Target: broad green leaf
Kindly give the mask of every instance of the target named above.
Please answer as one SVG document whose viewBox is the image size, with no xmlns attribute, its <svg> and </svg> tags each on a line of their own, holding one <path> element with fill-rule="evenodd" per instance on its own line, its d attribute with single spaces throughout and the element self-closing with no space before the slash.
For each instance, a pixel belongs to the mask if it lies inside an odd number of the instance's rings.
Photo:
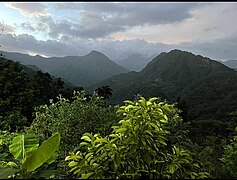
<svg viewBox="0 0 237 180">
<path fill-rule="evenodd" d="M 82 174 L 82 179 L 88 179 L 92 174 L 93 176 L 94 172 L 90 172 L 92 173 Z"/>
<path fill-rule="evenodd" d="M 81 142 L 79 145 L 79 147 L 91 145 L 89 143 L 85 142 Z"/>
<path fill-rule="evenodd" d="M 146 108 L 146 100 L 144 98 L 138 101 L 141 103 L 142 107 Z"/>
<path fill-rule="evenodd" d="M 127 107 L 126 105 L 125 111 L 126 111 L 130 109 L 135 107 L 132 105 L 128 105 Z"/>
<path fill-rule="evenodd" d="M 156 129 L 160 129 L 159 128 L 155 123 L 149 123 L 149 125 L 150 125 Z"/>
<path fill-rule="evenodd" d="M 163 119 L 160 119 L 160 122 L 165 123 L 167 123 L 167 120 Z"/>
<path fill-rule="evenodd" d="M 116 132 L 121 133 L 127 130 L 127 128 L 120 128 L 116 130 Z"/>
<path fill-rule="evenodd" d="M 129 104 L 134 105 L 134 102 L 133 102 L 129 100 L 125 100 L 124 102 Z"/>
<path fill-rule="evenodd" d="M 120 109 L 116 111 L 117 115 L 119 113 L 124 113 L 126 111 L 124 109 Z"/>
<path fill-rule="evenodd" d="M 164 114 L 164 115 L 165 120 L 169 120 L 168 119 L 167 115 Z"/>
<path fill-rule="evenodd" d="M 89 153 L 85 156 L 85 160 L 86 159 L 94 154 L 94 153 L 91 152 Z"/>
<path fill-rule="evenodd" d="M 121 162 L 121 158 L 119 153 L 115 153 L 115 158 L 114 156 L 115 159 L 115 163 L 116 161 L 117 166 L 119 166 Z"/>
<path fill-rule="evenodd" d="M 144 146 L 146 146 L 146 142 L 144 138 L 141 138 L 141 141 Z"/>
<path fill-rule="evenodd" d="M 147 102 L 147 106 L 153 105 L 152 104 L 152 102 L 148 101 Z"/>
<path fill-rule="evenodd" d="M 99 138 L 101 139 L 97 139 L 93 142 L 96 143 L 107 143 L 107 140 L 104 138 Z"/>
<path fill-rule="evenodd" d="M 91 138 L 87 136 L 83 135 L 81 139 L 82 139 L 89 142 L 91 141 Z"/>
<path fill-rule="evenodd" d="M 57 153 L 55 151 L 52 155 L 45 163 L 51 164 L 52 163 L 57 159 Z"/>
<path fill-rule="evenodd" d="M 54 154 L 56 150 L 58 150 L 60 143 L 60 134 L 58 133 L 55 134 L 50 137 L 50 138 L 43 142 L 39 148 L 30 156 L 22 166 L 25 169 L 29 172 L 31 172 L 38 168 L 39 167 L 49 159 L 50 159 L 53 154 Z"/>
<path fill-rule="evenodd" d="M 14 174 L 15 174 L 15 173 L 20 171 L 20 169 L 18 169 L 10 167 L 11 168 L 0 168 L 0 179 L 8 179 L 8 177 Z"/>
<path fill-rule="evenodd" d="M 150 98 L 149 101 L 152 102 L 157 100 L 159 98 L 155 97 L 152 97 L 154 98 Z"/>
<path fill-rule="evenodd" d="M 20 160 L 24 159 L 28 157 L 35 151 L 38 149 L 38 140 L 34 137 L 36 136 L 28 134 L 26 135 L 19 135 L 13 138 L 12 143 L 9 147 L 9 149 L 11 153 L 15 158 Z"/>
<path fill-rule="evenodd" d="M 175 171 L 175 165 L 172 163 L 169 168 L 171 174 L 173 174 Z"/>
<path fill-rule="evenodd" d="M 77 165 L 78 163 L 74 161 L 71 161 L 68 165 L 69 167 L 73 167 Z"/>
</svg>

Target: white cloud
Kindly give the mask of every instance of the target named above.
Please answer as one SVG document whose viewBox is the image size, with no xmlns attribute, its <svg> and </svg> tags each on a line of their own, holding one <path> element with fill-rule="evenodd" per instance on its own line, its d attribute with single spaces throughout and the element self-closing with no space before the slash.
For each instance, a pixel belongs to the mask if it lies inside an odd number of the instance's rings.
<svg viewBox="0 0 237 180">
<path fill-rule="evenodd" d="M 47 7 L 44 5 L 40 3 L 5 3 L 6 6 L 17 10 L 24 16 L 29 17 L 27 16 L 34 17 L 44 16 L 48 16 L 51 14 L 47 11 Z"/>
<path fill-rule="evenodd" d="M 217 39 L 230 37 L 236 34 L 237 30 L 237 24 L 234 23 L 237 16 L 237 3 L 228 3 L 226 4 L 207 4 L 198 8 L 190 10 L 190 17 L 182 21 L 161 25 L 151 25 L 147 24 L 143 26 L 136 26 L 131 28 L 124 32 L 118 32 L 111 35 L 111 37 L 117 39 L 121 40 L 126 39 L 132 39 L 141 38 L 146 40 L 150 42 L 161 42 L 167 44 L 177 44 L 185 42 L 192 42 L 199 41 L 203 42 L 212 40 Z"/>
</svg>

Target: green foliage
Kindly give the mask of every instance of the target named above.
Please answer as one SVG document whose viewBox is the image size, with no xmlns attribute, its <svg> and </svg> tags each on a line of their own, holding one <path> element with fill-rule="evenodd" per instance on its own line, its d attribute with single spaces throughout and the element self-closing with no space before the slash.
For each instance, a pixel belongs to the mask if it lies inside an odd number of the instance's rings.
<svg viewBox="0 0 237 180">
<path fill-rule="evenodd" d="M 220 159 L 224 153 L 224 148 L 232 138 L 234 133 L 234 128 L 237 124 L 232 120 L 227 121 L 221 120 L 223 121 L 212 119 L 208 119 L 206 120 L 198 120 L 185 123 L 186 129 L 190 130 L 187 136 L 191 141 L 189 146 L 192 151 L 196 152 L 196 159 L 199 159 L 203 163 L 210 174 L 210 177 L 215 179 L 218 178 L 225 178 L 223 167 L 223 165 L 220 160 Z"/>
<path fill-rule="evenodd" d="M 169 138 L 172 134 L 170 129 L 174 128 L 179 118 L 174 106 L 161 101 L 157 98 L 151 98 L 148 100 L 142 97 L 136 101 L 125 101 L 126 105 L 121 107 L 117 112 L 122 118 L 118 125 L 112 126 L 113 130 L 112 133 L 104 137 L 98 134 L 85 133 L 82 137 L 83 142 L 80 143 L 78 151 L 67 156 L 65 160 L 69 161 L 70 172 L 72 172 L 80 178 L 84 179 L 89 178 L 94 178 L 98 179 L 103 178 L 142 178 L 147 177 L 152 179 L 163 178 L 207 178 L 209 173 L 201 171 L 201 165 L 194 160 L 190 152 L 180 147 L 175 146 L 171 140 L 174 138 Z"/>
<path fill-rule="evenodd" d="M 231 144 L 225 146 L 225 150 L 223 155 L 221 159 L 219 160 L 221 160 L 223 164 L 223 168 L 225 172 L 225 176 L 228 178 L 236 179 L 237 177 L 237 137 L 236 135 L 231 143 Z M 236 128 L 236 133 L 237 131 L 237 126 Z"/>
<path fill-rule="evenodd" d="M 99 96 L 103 98 L 105 105 L 106 106 L 108 106 L 109 100 L 112 95 L 112 91 L 114 91 L 108 86 L 104 86 L 97 88 L 95 91 L 98 95 Z"/>
<path fill-rule="evenodd" d="M 28 171 L 26 172 L 31 172 L 38 168 L 39 167 L 44 163 L 48 161 L 50 163 L 52 163 L 55 159 L 55 154 L 53 153 L 59 149 L 60 141 L 60 135 L 58 132 L 51 137 L 42 143 L 40 147 L 30 156 L 22 166 L 24 168 Z"/>
<path fill-rule="evenodd" d="M 9 147 L 11 154 L 13 154 L 15 158 L 16 159 L 25 161 L 27 157 L 37 149 L 39 144 L 38 145 L 38 140 L 36 139 L 34 135 L 33 135 L 27 134 L 29 135 L 19 135 L 13 138 L 12 143 Z"/>
<path fill-rule="evenodd" d="M 38 142 L 34 135 L 19 135 L 13 138 L 12 143 L 9 147 L 10 152 L 14 155 L 15 159 L 15 162 L 2 163 L 0 167 L 0 178 L 7 178 L 11 177 L 18 178 L 28 178 L 37 177 L 37 172 L 33 172 L 40 167 L 45 163 L 51 164 L 56 159 L 55 152 L 58 150 L 60 142 L 60 135 L 59 133 L 55 133 L 54 135 L 42 143 L 40 147 L 38 149 Z M 43 176 L 38 176 L 41 177 Z"/>
<path fill-rule="evenodd" d="M 42 105 L 36 109 L 36 117 L 32 124 L 31 128 L 29 130 L 30 133 L 37 134 L 43 140 L 48 138 L 53 132 L 59 132 L 61 136 L 61 149 L 63 154 L 65 154 L 77 147 L 80 142 L 80 138 L 82 134 L 88 131 L 91 132 L 98 132 L 102 134 L 107 134 L 110 132 L 110 128 L 111 124 L 117 121 L 115 112 L 115 108 L 111 106 L 107 108 L 103 106 L 103 102 L 100 97 L 94 95 L 90 98 L 86 96 L 85 92 L 81 92 L 75 96 L 71 102 L 64 98 L 60 97 L 58 102 L 55 103 L 51 102 L 51 105 Z"/>
<path fill-rule="evenodd" d="M 113 97 L 111 97 L 111 102 L 116 104 L 120 103 L 125 99 L 132 99 L 134 94 L 141 94 L 145 97 L 149 97 L 158 96 L 164 99 L 175 102 L 179 99 L 183 103 L 183 107 L 185 111 L 182 115 L 190 120 L 209 119 L 229 120 L 229 113 L 236 109 L 237 105 L 236 101 L 237 97 L 237 72 L 225 66 L 219 62 L 212 60 L 208 58 L 193 54 L 189 52 L 178 50 L 173 50 L 167 53 L 162 53 L 156 57 L 140 72 L 131 72 L 117 75 L 105 80 L 91 88 L 92 89 L 107 85 L 113 89 Z"/>
<path fill-rule="evenodd" d="M 33 113 L 35 107 L 42 104 L 48 104 L 50 99 L 56 99 L 60 92 L 63 94 L 67 92 L 64 88 L 64 82 L 60 79 L 56 79 L 51 76 L 47 73 L 43 73 L 40 71 L 37 72 L 27 67 L 22 65 L 18 62 L 14 62 L 1 57 L 0 58 L 0 115 L 0 130 L 8 130 L 12 132 L 18 130 L 22 130 L 25 126 L 29 126 L 33 119 L 32 113 Z"/>
</svg>

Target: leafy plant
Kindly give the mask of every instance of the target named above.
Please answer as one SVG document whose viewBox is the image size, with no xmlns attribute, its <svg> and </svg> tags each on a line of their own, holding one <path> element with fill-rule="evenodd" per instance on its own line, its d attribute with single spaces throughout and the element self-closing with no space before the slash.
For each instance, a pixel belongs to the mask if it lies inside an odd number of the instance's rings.
<svg viewBox="0 0 237 180">
<path fill-rule="evenodd" d="M 13 138 L 12 143 L 9 147 L 9 149 L 11 153 L 15 158 L 16 163 L 9 163 L 4 166 L 0 169 L 1 171 L 0 178 L 16 177 L 17 178 L 30 178 L 36 174 L 35 170 L 40 167 L 45 163 L 51 164 L 51 163 L 55 161 L 56 157 L 56 154 L 55 154 L 59 147 L 60 143 L 60 133 L 56 133 L 53 135 L 48 139 L 42 143 L 40 147 L 38 147 L 39 145 L 38 140 L 34 137 L 36 136 L 28 134 L 26 135 L 19 135 Z"/>
<path fill-rule="evenodd" d="M 117 121 L 115 110 L 117 108 L 112 106 L 107 108 L 103 106 L 103 101 L 100 96 L 93 95 L 90 99 L 86 96 L 85 92 L 82 92 L 74 95 L 72 102 L 65 98 L 59 97 L 59 101 L 55 103 L 53 102 L 49 105 L 43 105 L 36 109 L 36 117 L 31 126 L 28 132 L 36 134 L 43 140 L 47 139 L 54 132 L 59 132 L 61 136 L 61 145 L 60 149 L 64 157 L 70 151 L 77 147 L 80 142 L 80 138 L 86 131 L 93 132 L 99 132 L 107 135 L 110 131 L 111 124 Z"/>
<path fill-rule="evenodd" d="M 225 176 L 227 176 L 227 178 L 237 178 L 237 136 L 234 136 L 233 140 L 232 141 L 229 145 L 227 145 L 224 147 L 225 149 L 224 153 L 221 159 L 220 159 L 223 164 L 223 168 L 225 172 Z M 237 126 L 235 129 L 236 133 L 237 131 Z"/>
<path fill-rule="evenodd" d="M 101 178 L 142 178 L 147 177 L 152 179 L 163 178 L 206 178 L 209 174 L 206 172 L 202 172 L 200 163 L 196 162 L 189 151 L 173 145 L 169 138 L 172 135 L 169 129 L 173 128 L 178 115 L 174 106 L 161 101 L 157 98 L 151 98 L 147 100 L 141 96 L 138 100 L 133 102 L 128 100 L 124 101 L 127 105 L 121 106 L 117 113 L 121 115 L 123 118 L 117 126 L 112 126 L 113 130 L 112 133 L 104 137 L 98 134 L 85 133 L 82 137 L 83 142 L 80 142 L 79 149 L 76 153 L 72 153 L 64 160 L 69 161 L 70 172 L 83 179 L 92 178 L 100 179 Z"/>
</svg>

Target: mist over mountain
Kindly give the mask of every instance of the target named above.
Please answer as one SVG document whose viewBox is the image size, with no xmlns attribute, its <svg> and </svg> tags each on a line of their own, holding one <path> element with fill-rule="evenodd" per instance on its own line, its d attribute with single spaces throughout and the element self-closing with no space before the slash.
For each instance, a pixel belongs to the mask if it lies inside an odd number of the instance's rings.
<svg viewBox="0 0 237 180">
<path fill-rule="evenodd" d="M 134 71 L 138 72 L 142 70 L 154 57 L 155 56 L 145 56 L 141 54 L 133 54 L 124 59 L 116 62 L 118 63 L 118 64 L 132 71 Z"/>
<path fill-rule="evenodd" d="M 2 52 L 6 58 L 11 59 L 15 61 L 19 61 L 21 63 L 25 65 L 34 65 L 46 72 L 48 72 L 56 77 L 60 77 L 78 86 L 88 86 L 92 84 L 108 78 L 114 75 L 130 71 L 125 68 L 117 64 L 111 60 L 103 54 L 97 51 L 92 51 L 88 54 L 83 56 L 76 56 L 56 57 L 46 58 L 39 56 L 32 56 L 24 54 L 18 53 L 6 52 Z"/>
<path fill-rule="evenodd" d="M 233 69 L 237 70 L 237 60 L 230 60 L 222 62 L 222 63 L 228 67 L 232 68 Z"/>
<path fill-rule="evenodd" d="M 216 118 L 225 117 L 237 107 L 237 102 L 233 100 L 237 98 L 237 72 L 216 61 L 210 59 L 199 55 L 195 55 L 189 52 L 178 50 L 171 50 L 169 53 L 164 52 L 156 57 L 140 72 L 131 72 L 119 75 L 117 75 L 91 87 L 91 89 L 104 85 L 110 86 L 114 91 L 111 100 L 114 104 L 119 103 L 126 99 L 133 99 L 137 93 L 147 97 L 158 96 L 173 102 L 182 101 L 189 107 L 190 118 L 194 119 L 211 118 L 209 117 Z M 203 112 L 213 111 L 213 114 Z M 225 100 L 225 105 L 220 103 Z"/>
</svg>

